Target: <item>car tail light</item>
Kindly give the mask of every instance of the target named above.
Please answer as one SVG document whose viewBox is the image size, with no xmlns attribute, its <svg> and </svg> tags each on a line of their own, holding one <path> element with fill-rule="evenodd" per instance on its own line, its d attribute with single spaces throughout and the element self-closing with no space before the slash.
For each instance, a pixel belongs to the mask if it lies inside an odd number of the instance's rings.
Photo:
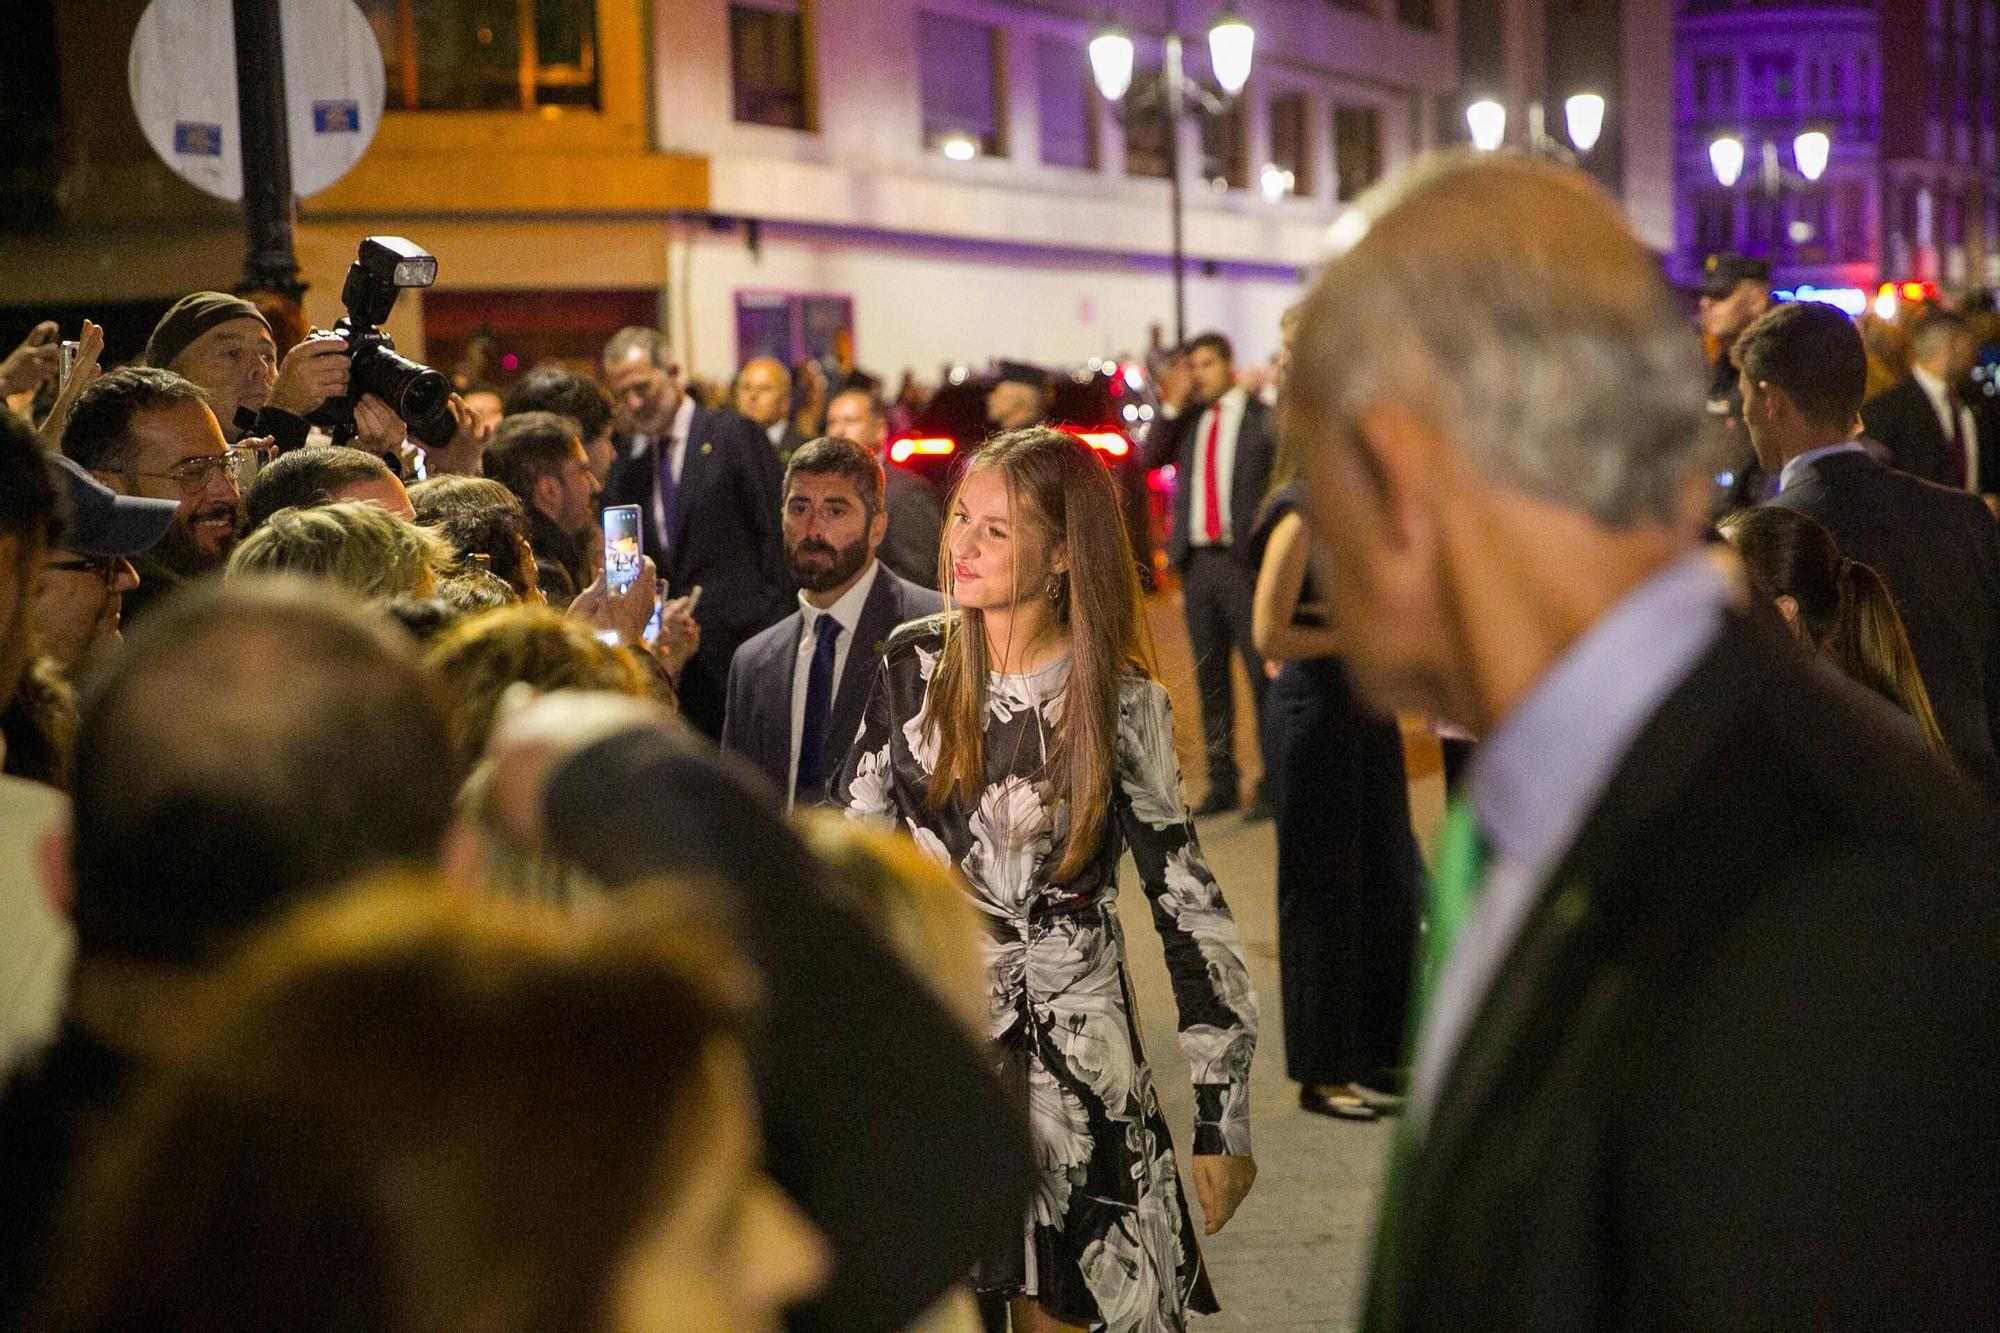
<svg viewBox="0 0 2000 1333">
<path fill-rule="evenodd" d="M 1130 453 L 1130 443 L 1122 433 L 1109 430 L 1076 430 L 1069 432 L 1109 458 L 1121 458 Z"/>
<path fill-rule="evenodd" d="M 891 444 L 889 454 L 892 462 L 905 463 L 915 456 L 948 456 L 954 453 L 957 447 L 955 441 L 947 437 L 904 437 L 896 440 Z"/>
</svg>

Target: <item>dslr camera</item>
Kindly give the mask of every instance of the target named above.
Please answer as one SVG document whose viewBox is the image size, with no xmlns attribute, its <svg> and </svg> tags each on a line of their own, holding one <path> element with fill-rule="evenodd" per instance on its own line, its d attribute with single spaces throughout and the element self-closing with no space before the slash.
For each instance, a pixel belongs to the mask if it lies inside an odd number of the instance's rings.
<svg viewBox="0 0 2000 1333">
<path fill-rule="evenodd" d="M 458 427 L 448 404 L 452 386 L 443 374 L 396 353 L 392 338 L 378 327 L 389 315 L 402 289 L 430 287 L 438 272 L 435 258 L 407 239 L 392 235 L 364 238 L 341 291 L 346 314 L 335 323 L 330 335 L 345 338 L 350 362 L 349 392 L 343 397 L 329 399 L 307 419 L 331 432 L 336 443 L 349 443 L 355 434 L 353 407 L 362 395 L 371 393 L 388 405 L 405 423 L 411 438 L 436 449 L 449 445 Z"/>
</svg>

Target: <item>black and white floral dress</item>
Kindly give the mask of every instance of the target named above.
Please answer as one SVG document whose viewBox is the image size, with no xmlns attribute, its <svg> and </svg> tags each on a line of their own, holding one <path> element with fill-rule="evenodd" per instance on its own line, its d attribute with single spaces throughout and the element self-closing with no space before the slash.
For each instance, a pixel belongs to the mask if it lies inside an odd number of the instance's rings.
<svg viewBox="0 0 2000 1333">
<path fill-rule="evenodd" d="M 942 642 L 941 622 L 935 618 L 900 629 L 888 646 L 861 728 L 833 789 L 852 817 L 895 821 L 935 858 L 959 871 L 988 924 L 989 1031 L 1013 1086 L 1024 1086 L 1038 1181 L 1019 1251 L 981 1269 L 974 1282 L 983 1289 L 1031 1293 L 1046 1311 L 1067 1322 L 1122 1333 L 1162 1333 L 1186 1329 L 1188 1312 L 1217 1310 L 1133 1014 L 1122 933 L 1112 907 L 1121 848 L 1129 843 L 1163 941 L 1196 1097 L 1195 1154 L 1249 1154 L 1248 1081 L 1255 1044 L 1257 1009 L 1233 919 L 1203 859 L 1182 790 L 1167 692 L 1135 671 L 1120 683 L 1113 815 L 1093 864 L 1068 884 L 1048 880 L 1066 848 L 1070 812 L 1047 777 L 1046 756 L 1066 702 L 1067 657 L 1030 676 L 989 675 L 985 737 L 986 787 L 970 805 L 956 794 L 932 811 L 924 794 L 937 760 L 937 741 L 926 733 L 928 689 Z"/>
</svg>

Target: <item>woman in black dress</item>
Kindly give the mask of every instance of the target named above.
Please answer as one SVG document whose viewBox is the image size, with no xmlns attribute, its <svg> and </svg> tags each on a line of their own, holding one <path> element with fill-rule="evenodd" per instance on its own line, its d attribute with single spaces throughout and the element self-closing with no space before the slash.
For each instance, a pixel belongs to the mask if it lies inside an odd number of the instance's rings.
<svg viewBox="0 0 2000 1333">
<path fill-rule="evenodd" d="M 1110 475 L 1088 446 L 1064 432 L 1032 427 L 999 435 L 972 459 L 947 508 L 947 613 L 903 627 L 890 639 L 861 730 L 834 788 L 851 815 L 897 822 L 930 854 L 959 871 L 987 926 L 988 1028 L 1011 1084 L 1023 1089 L 1036 1156 L 1038 1186 L 1018 1245 L 974 1275 L 976 1288 L 1009 1297 L 1015 1333 L 1103 1327 L 1109 1333 L 1180 1333 L 1190 1312 L 1217 1309 L 1178 1179 L 1173 1148 L 1139 1039 L 1114 901 L 1118 860 L 1129 845 L 1165 947 L 1197 1098 L 1191 1170 L 1209 1233 L 1221 1229 L 1254 1180 L 1248 1126 L 1248 1079 L 1255 1042 L 1256 1006 L 1232 917 L 1203 859 L 1182 794 L 1167 692 L 1145 672 L 1134 565 Z"/>
<path fill-rule="evenodd" d="M 1267 696 L 1263 733 L 1268 772 L 1275 774 L 1281 996 L 1288 1076 L 1300 1084 L 1300 1105 L 1309 1112 L 1366 1121 L 1396 1108 L 1424 870 L 1412 828 L 1401 734 L 1395 719 L 1376 716 L 1357 702 L 1318 605 L 1309 570 L 1310 538 L 1303 522 L 1288 449 L 1281 448 L 1273 491 L 1252 538 L 1260 569 L 1252 619 L 1258 652 L 1283 664 Z"/>
</svg>

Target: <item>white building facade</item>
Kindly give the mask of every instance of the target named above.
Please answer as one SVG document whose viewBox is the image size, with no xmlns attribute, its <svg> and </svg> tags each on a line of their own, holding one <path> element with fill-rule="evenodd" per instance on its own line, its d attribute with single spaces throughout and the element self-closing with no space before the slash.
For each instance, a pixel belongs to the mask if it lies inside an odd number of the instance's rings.
<svg viewBox="0 0 2000 1333">
<path fill-rule="evenodd" d="M 942 362 L 1011 357 L 1052 365 L 1143 352 L 1174 333 L 1164 124 L 1145 110 L 1161 64 L 1163 4 L 1115 6 L 1135 41 L 1137 77 L 1121 108 L 1093 88 L 1086 48 L 1108 14 L 1095 0 L 673 0 L 655 11 L 657 147 L 710 162 L 707 212 L 668 223 L 667 326 L 694 372 L 717 378 L 789 333 L 788 359 L 825 354 L 844 321 L 854 363 L 893 378 L 907 368 L 928 379 Z M 1452 5 L 1405 0 L 1347 7 L 1324 0 L 1252 0 L 1239 10 L 1257 29 L 1254 69 L 1241 95 L 1218 112 L 1181 120 L 1187 330 L 1222 329 L 1251 361 L 1276 351 L 1279 313 L 1295 299 L 1344 200 L 1436 141 L 1434 110 L 1458 85 Z M 1179 7 L 1188 73 L 1212 91 L 1204 33 L 1221 7 L 1191 0 Z"/>
</svg>

